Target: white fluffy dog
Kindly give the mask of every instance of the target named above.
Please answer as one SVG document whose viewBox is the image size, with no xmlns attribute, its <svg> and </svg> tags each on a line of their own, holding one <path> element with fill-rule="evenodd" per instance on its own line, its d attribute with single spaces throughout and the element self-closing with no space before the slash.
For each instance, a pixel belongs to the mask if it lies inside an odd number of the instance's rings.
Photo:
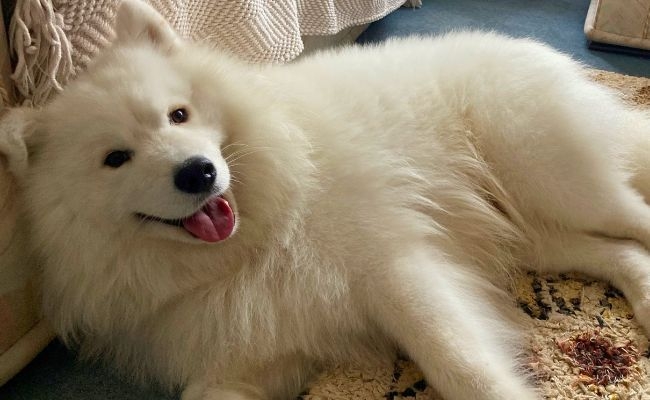
<svg viewBox="0 0 650 400">
<path fill-rule="evenodd" d="M 589 81 L 579 64 L 539 43 L 490 34 L 460 33 L 438 38 L 410 38 L 376 46 L 323 53 L 286 66 L 250 66 L 213 50 L 181 40 L 153 9 L 138 1 L 126 0 L 119 10 L 115 43 L 61 94 L 40 111 L 15 109 L 2 119 L 0 149 L 22 190 L 24 221 L 18 225 L 44 265 L 44 312 L 65 340 L 80 343 L 83 353 L 106 357 L 133 376 L 183 388 L 183 400 L 277 398 L 294 397 L 317 370 L 331 364 L 393 355 L 397 347 L 409 355 L 445 399 L 535 399 L 539 396 L 517 366 L 518 313 L 506 296 L 509 273 L 520 266 L 551 272 L 580 271 L 611 282 L 625 293 L 640 324 L 650 330 L 650 208 L 641 194 L 650 195 L 650 117 L 623 105 L 611 92 Z"/>
</svg>

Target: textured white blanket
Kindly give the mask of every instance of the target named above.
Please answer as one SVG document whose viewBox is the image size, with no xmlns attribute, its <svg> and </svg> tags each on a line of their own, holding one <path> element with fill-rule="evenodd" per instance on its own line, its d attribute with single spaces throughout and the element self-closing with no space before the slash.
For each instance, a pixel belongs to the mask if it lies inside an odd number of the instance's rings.
<svg viewBox="0 0 650 400">
<path fill-rule="evenodd" d="M 324 35 L 336 33 L 345 28 L 377 20 L 405 3 L 415 7 L 422 3 L 417 0 L 169 0 L 147 0 L 185 37 L 200 41 L 205 41 L 232 52 L 251 62 L 284 62 L 294 59 L 303 49 L 301 35 Z M 19 92 L 22 102 L 28 105 L 41 105 L 53 94 L 60 90 L 67 80 L 86 65 L 93 56 L 111 40 L 112 24 L 119 1 L 109 0 L 18 0 L 10 30 L 12 50 L 16 56 L 17 64 L 12 77 Z"/>
</svg>

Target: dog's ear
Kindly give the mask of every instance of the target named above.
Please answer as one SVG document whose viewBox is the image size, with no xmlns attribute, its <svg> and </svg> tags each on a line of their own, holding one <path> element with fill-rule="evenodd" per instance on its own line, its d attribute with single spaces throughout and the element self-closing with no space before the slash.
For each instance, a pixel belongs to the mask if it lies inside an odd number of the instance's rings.
<svg viewBox="0 0 650 400">
<path fill-rule="evenodd" d="M 154 9 L 142 0 L 123 0 L 118 8 L 115 27 L 116 43 L 128 44 L 138 41 L 147 41 L 164 50 L 170 50 L 177 46 L 181 40 L 169 23 Z"/>
<path fill-rule="evenodd" d="M 14 108 L 8 110 L 0 119 L 0 159 L 4 159 L 9 170 L 14 176 L 18 177 L 22 176 L 27 169 L 28 163 L 28 147 L 27 142 L 32 135 L 34 115 L 36 111 L 28 108 Z"/>
</svg>

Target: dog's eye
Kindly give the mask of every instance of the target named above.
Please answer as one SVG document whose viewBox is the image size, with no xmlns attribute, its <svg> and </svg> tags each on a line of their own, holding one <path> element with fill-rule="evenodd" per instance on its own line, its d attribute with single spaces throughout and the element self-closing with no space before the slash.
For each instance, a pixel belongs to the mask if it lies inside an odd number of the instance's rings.
<svg viewBox="0 0 650 400">
<path fill-rule="evenodd" d="M 118 151 L 113 151 L 109 153 L 106 157 L 103 164 L 112 168 L 117 168 L 123 165 L 123 164 L 131 159 L 132 153 L 129 151 L 125 151 L 122 150 Z"/>
<path fill-rule="evenodd" d="M 184 108 L 178 108 L 169 113 L 168 117 L 169 117 L 170 122 L 176 124 L 180 124 L 186 122 L 188 119 L 189 115 L 188 111 Z"/>
</svg>

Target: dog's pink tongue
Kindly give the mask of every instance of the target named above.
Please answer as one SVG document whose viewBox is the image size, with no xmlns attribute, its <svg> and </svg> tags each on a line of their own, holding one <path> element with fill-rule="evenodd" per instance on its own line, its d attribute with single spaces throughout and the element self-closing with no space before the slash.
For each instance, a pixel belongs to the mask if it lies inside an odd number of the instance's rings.
<svg viewBox="0 0 650 400">
<path fill-rule="evenodd" d="M 231 234 L 234 228 L 235 221 L 233 212 L 227 201 L 221 197 L 216 197 L 208 201 L 204 207 L 193 215 L 187 218 L 182 221 L 183 227 L 194 236 L 206 242 L 217 242 L 228 238 Z"/>
</svg>

